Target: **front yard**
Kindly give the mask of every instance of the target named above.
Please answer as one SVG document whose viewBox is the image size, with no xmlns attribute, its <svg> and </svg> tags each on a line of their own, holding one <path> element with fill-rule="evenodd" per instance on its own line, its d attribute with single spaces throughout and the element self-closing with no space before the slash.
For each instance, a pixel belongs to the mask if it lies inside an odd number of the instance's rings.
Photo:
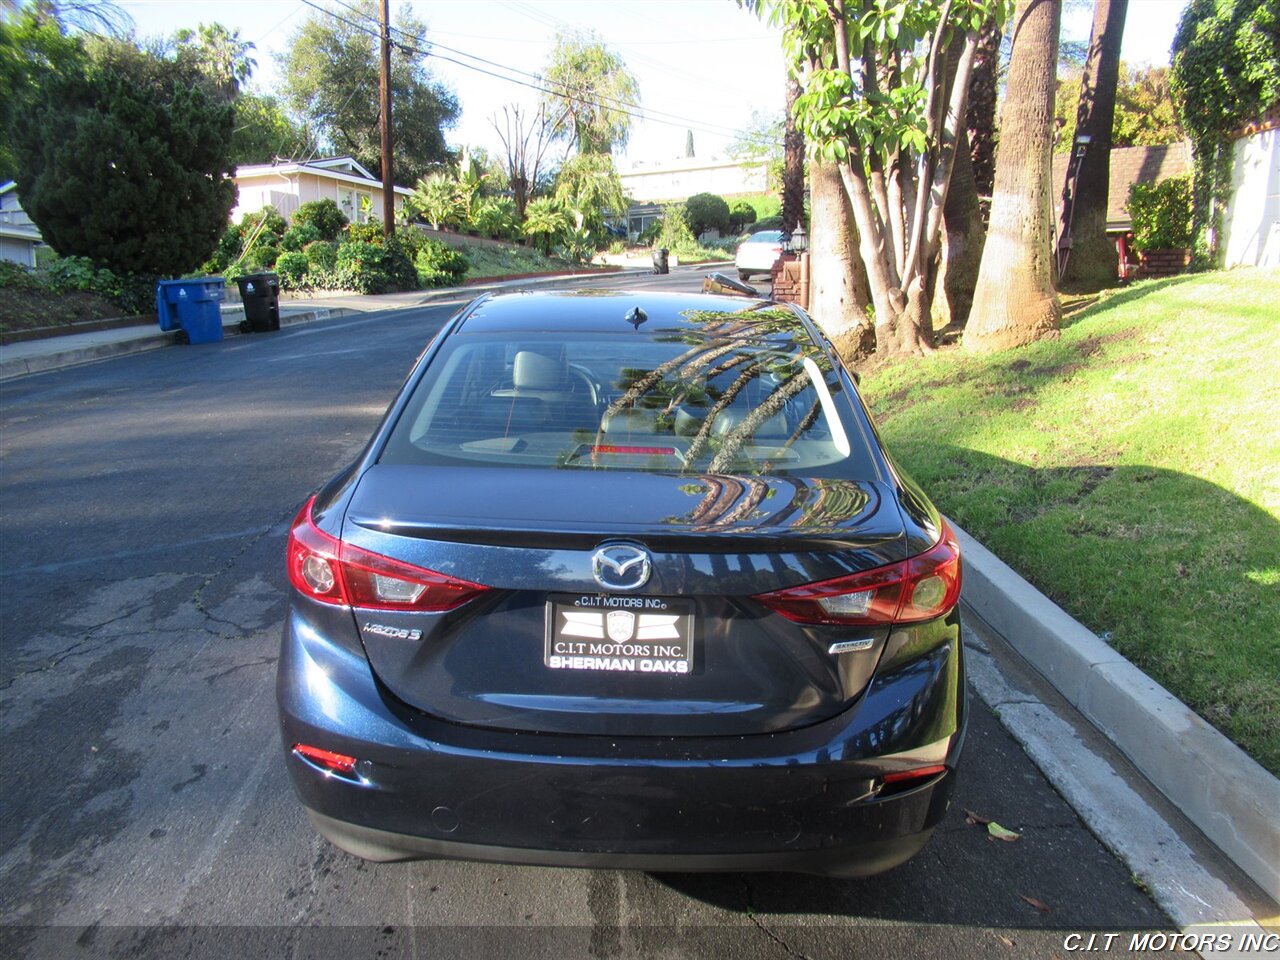
<svg viewBox="0 0 1280 960">
<path fill-rule="evenodd" d="M 970 357 L 958 349 L 868 372 L 862 386 L 891 451 L 949 516 L 1270 769 L 1280 774 L 1280 321 L 1280 270 L 1239 270 L 1149 282 L 1111 293 L 1072 320 L 1059 339 L 988 357 Z"/>
</svg>

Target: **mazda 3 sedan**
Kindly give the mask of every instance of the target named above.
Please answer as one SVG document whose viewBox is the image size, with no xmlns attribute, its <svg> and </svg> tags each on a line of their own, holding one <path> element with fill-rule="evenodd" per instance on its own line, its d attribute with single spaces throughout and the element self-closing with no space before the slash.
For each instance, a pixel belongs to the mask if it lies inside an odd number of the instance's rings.
<svg viewBox="0 0 1280 960">
<path fill-rule="evenodd" d="M 276 691 L 289 772 L 315 827 L 338 847 L 371 860 L 433 858 L 654 870 L 782 870 L 855 877 L 890 868 L 920 850 L 946 811 L 964 731 L 966 701 L 958 609 L 962 561 L 947 522 L 885 452 L 853 382 L 818 329 L 794 306 L 737 297 L 586 291 L 481 297 L 452 318 L 419 359 L 362 455 L 301 507 L 288 538 L 289 605 Z"/>
</svg>

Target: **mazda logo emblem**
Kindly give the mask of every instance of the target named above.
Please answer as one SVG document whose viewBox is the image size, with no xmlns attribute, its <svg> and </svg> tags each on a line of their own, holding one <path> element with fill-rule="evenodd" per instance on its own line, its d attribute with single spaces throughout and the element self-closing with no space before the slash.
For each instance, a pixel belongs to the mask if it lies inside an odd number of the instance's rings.
<svg viewBox="0 0 1280 960">
<path fill-rule="evenodd" d="M 643 548 L 625 544 L 614 544 L 598 548 L 592 558 L 592 572 L 597 584 L 607 590 L 636 590 L 648 582 L 651 572 L 650 556 Z"/>
</svg>

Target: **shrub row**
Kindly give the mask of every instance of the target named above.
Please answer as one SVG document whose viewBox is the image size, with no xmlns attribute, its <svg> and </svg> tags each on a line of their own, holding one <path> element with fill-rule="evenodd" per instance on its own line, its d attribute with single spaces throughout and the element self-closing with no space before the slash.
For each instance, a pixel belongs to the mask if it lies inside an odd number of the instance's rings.
<svg viewBox="0 0 1280 960">
<path fill-rule="evenodd" d="M 97 267 L 86 257 L 56 258 L 46 266 L 31 270 L 12 262 L 0 260 L 0 287 L 10 287 L 58 295 L 70 292 L 82 292 L 94 294 L 119 306 L 126 315 L 146 313 L 154 309 L 156 277 L 151 275 L 118 272 L 102 267 Z"/>
</svg>

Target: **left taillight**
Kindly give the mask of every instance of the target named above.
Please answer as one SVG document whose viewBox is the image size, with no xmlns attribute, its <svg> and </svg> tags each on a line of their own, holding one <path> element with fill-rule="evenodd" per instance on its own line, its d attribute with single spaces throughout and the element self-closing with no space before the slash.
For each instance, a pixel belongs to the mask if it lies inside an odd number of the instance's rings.
<svg viewBox="0 0 1280 960">
<path fill-rule="evenodd" d="M 290 582 L 304 595 L 320 602 L 374 609 L 431 612 L 443 612 L 460 606 L 490 588 L 380 555 L 337 539 L 321 531 L 312 520 L 313 497 L 301 509 L 290 528 L 286 556 Z"/>
<path fill-rule="evenodd" d="M 943 519 L 940 540 L 928 551 L 903 561 L 844 577 L 794 587 L 759 595 L 754 598 L 778 614 L 798 623 L 844 625 L 883 625 L 926 621 L 949 613 L 958 601 L 961 588 L 961 565 L 959 544 L 949 525 Z"/>
</svg>

